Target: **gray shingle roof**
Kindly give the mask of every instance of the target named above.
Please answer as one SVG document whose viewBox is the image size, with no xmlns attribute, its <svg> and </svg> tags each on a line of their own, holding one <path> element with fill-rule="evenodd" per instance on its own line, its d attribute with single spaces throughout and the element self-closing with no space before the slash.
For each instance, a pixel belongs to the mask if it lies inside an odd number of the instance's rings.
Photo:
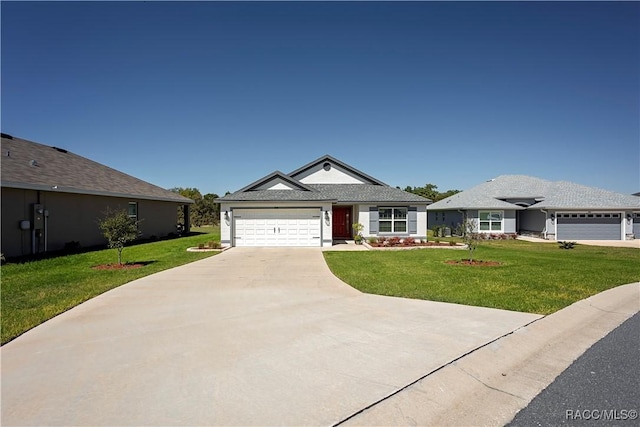
<svg viewBox="0 0 640 427">
<path fill-rule="evenodd" d="M 417 204 L 426 204 L 431 203 L 429 199 L 395 188 L 387 186 L 364 184 L 307 184 L 311 187 L 325 195 L 329 198 L 337 200 L 339 202 L 352 203 L 364 203 L 369 202 L 382 203 L 386 202 L 393 203 L 403 203 L 407 202 Z"/>
<path fill-rule="evenodd" d="M 118 197 L 123 197 L 174 202 L 183 204 L 194 203 L 191 199 L 149 183 L 68 151 L 17 138 L 9 138 L 2 136 L 1 174 L 1 186 L 5 187 Z"/>
<path fill-rule="evenodd" d="M 483 183 L 430 205 L 429 210 L 483 209 L 488 208 L 511 209 L 526 209 L 513 203 L 505 201 L 505 199 L 530 199 L 534 203 L 529 208 L 554 209 L 640 209 L 640 198 L 633 196 L 564 181 L 551 181 L 524 175 L 503 175 Z"/>
<path fill-rule="evenodd" d="M 403 203 L 428 204 L 430 200 L 393 187 L 367 184 L 306 184 L 314 190 L 312 191 L 288 190 L 274 190 L 240 191 L 227 195 L 216 200 L 221 202 L 230 201 L 324 201 L 344 203 Z"/>
<path fill-rule="evenodd" d="M 317 191 L 287 190 L 254 190 L 252 191 L 238 191 L 215 200 L 218 202 L 235 201 L 336 201 Z"/>
<path fill-rule="evenodd" d="M 233 193 L 217 199 L 218 202 L 241 201 L 322 201 L 342 203 L 396 203 L 429 204 L 432 200 L 395 188 L 391 187 L 328 155 L 320 158 L 294 171 L 289 176 L 277 171 Z M 294 178 L 293 175 L 299 174 L 323 161 L 329 161 L 336 164 L 369 182 L 368 184 L 304 184 Z M 275 178 L 281 178 L 297 189 L 287 190 L 252 190 Z"/>
</svg>

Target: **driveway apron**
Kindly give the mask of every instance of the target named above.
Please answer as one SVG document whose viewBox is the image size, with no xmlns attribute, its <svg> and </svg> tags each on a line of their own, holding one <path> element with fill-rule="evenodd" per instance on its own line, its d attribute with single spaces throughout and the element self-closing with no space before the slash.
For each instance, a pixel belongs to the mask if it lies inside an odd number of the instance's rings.
<svg viewBox="0 0 640 427">
<path fill-rule="evenodd" d="M 331 274 L 319 248 L 234 248 L 216 256 L 142 278 L 101 295 L 29 331 L 2 347 L 2 425 L 334 425 L 455 359 L 540 317 L 532 314 L 425 301 L 369 295 L 358 292 Z"/>
</svg>

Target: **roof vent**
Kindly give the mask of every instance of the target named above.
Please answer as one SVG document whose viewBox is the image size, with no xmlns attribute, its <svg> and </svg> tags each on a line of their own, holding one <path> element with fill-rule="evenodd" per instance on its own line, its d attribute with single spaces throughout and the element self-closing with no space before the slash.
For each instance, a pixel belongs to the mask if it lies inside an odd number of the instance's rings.
<svg viewBox="0 0 640 427">
<path fill-rule="evenodd" d="M 68 150 L 63 149 L 58 147 L 51 147 L 55 150 L 62 153 L 68 153 Z"/>
<path fill-rule="evenodd" d="M 13 136 L 9 135 L 10 134 L 1 133 L 1 137 L 4 138 L 6 138 L 12 140 L 14 139 Z"/>
<path fill-rule="evenodd" d="M 39 167 L 39 165 L 37 161 L 32 159 L 30 162 L 30 165 L 34 167 Z"/>
</svg>

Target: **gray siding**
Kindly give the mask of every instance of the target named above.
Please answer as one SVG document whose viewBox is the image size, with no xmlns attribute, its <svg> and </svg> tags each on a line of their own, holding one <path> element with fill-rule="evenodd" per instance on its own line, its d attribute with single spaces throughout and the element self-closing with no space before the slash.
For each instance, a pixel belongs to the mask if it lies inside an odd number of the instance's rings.
<svg viewBox="0 0 640 427">
<path fill-rule="evenodd" d="M 435 211 L 427 210 L 427 228 L 430 229 L 435 226 L 440 225 L 445 225 L 449 227 L 453 230 L 460 224 L 462 223 L 463 218 L 461 213 L 457 211 L 446 210 L 439 211 Z"/>
<path fill-rule="evenodd" d="M 541 233 L 544 231 L 545 225 L 545 220 L 546 216 L 545 213 L 538 210 L 528 210 L 524 211 L 520 211 L 519 214 L 520 215 L 519 220 L 518 231 L 529 231 Z"/>
</svg>

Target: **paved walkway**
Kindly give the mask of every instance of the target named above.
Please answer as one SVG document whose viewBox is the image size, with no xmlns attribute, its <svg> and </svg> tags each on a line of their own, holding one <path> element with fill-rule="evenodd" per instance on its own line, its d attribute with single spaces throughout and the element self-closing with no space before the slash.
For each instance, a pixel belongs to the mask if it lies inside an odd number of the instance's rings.
<svg viewBox="0 0 640 427">
<path fill-rule="evenodd" d="M 535 315 L 482 308 L 362 294 L 331 275 L 319 249 L 234 248 L 216 256 L 140 279 L 101 295 L 28 332 L 2 347 L 2 425 L 110 425 L 333 425 L 382 400 L 466 354 L 539 318 Z"/>
<path fill-rule="evenodd" d="M 640 239 L 636 239 L 632 240 L 580 240 L 574 241 L 578 244 L 594 246 L 617 247 L 623 247 L 636 248 L 640 249 Z M 518 236 L 518 239 L 532 242 L 547 243 L 558 243 L 552 240 L 547 240 L 539 238 L 526 236 Z"/>
</svg>

